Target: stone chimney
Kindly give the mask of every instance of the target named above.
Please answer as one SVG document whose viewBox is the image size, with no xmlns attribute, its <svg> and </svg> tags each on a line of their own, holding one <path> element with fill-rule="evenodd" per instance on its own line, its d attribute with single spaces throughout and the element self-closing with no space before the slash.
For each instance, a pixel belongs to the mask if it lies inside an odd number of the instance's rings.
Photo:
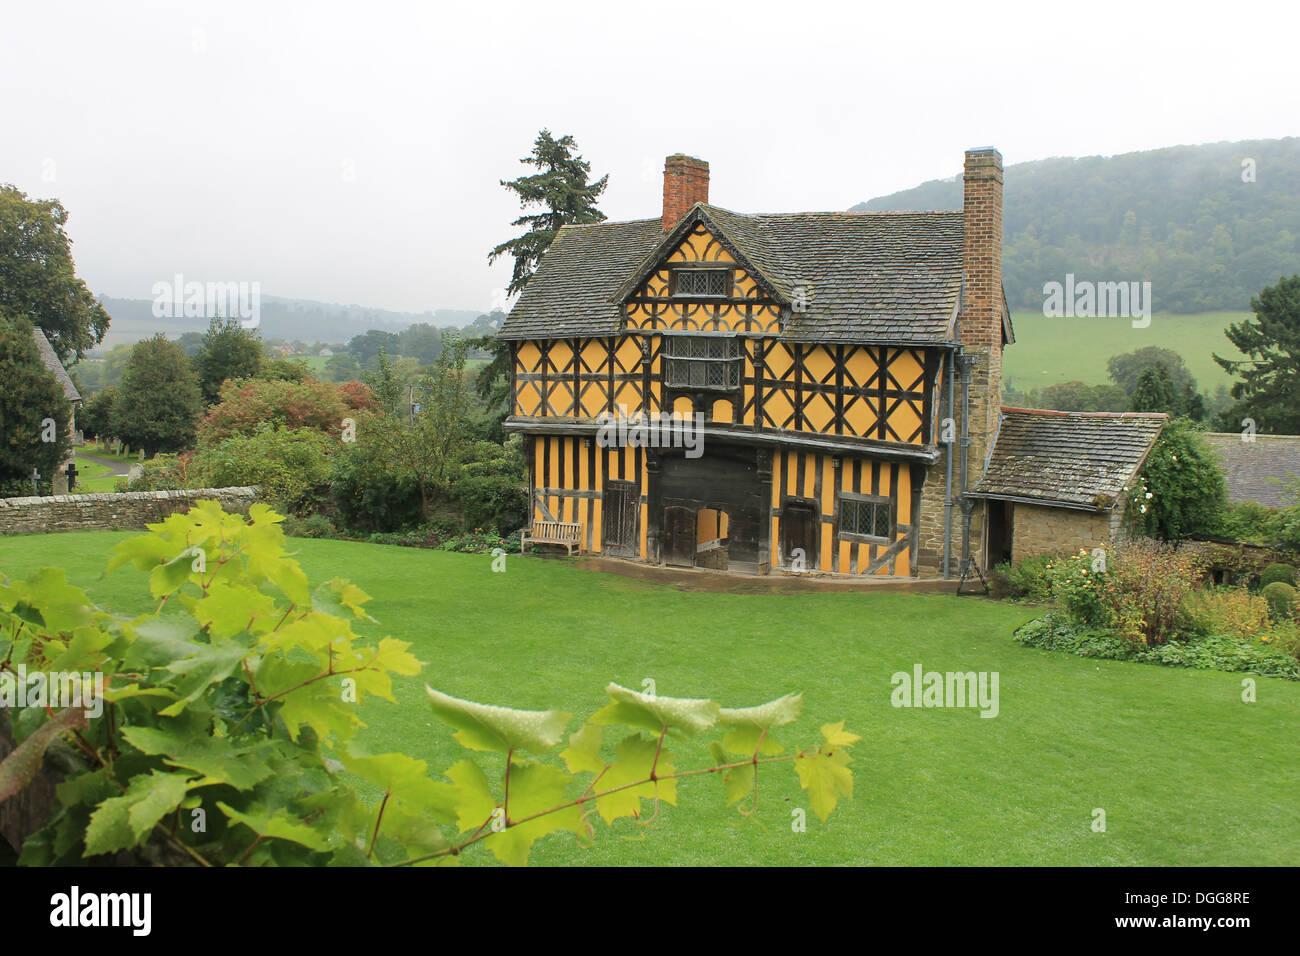
<svg viewBox="0 0 1300 956">
<path fill-rule="evenodd" d="M 679 153 L 667 157 L 665 161 L 663 196 L 663 232 L 669 232 L 697 202 L 708 203 L 709 181 L 709 164 L 702 160 Z"/>
</svg>

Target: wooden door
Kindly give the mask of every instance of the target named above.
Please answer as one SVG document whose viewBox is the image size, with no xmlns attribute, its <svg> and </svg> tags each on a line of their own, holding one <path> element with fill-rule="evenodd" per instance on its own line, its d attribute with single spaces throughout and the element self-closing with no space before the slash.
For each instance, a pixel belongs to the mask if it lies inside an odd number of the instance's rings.
<svg viewBox="0 0 1300 956">
<path fill-rule="evenodd" d="M 697 539 L 696 510 L 684 507 L 672 506 L 665 509 L 664 562 L 669 565 L 691 567 L 695 565 Z"/>
<path fill-rule="evenodd" d="M 801 504 L 792 504 L 785 507 L 781 519 L 781 551 L 783 566 L 790 569 L 809 571 L 815 569 L 817 558 L 816 538 L 817 526 L 817 517 L 812 507 Z M 796 566 L 796 559 L 801 556 L 803 562 Z"/>
<path fill-rule="evenodd" d="M 615 556 L 635 556 L 637 552 L 638 524 L 638 499 L 635 483 L 626 481 L 606 481 L 602 498 L 602 552 Z"/>
</svg>

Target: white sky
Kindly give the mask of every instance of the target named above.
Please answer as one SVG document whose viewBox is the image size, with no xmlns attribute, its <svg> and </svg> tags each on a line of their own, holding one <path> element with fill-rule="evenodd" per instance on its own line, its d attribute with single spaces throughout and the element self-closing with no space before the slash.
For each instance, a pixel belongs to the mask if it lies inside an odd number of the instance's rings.
<svg viewBox="0 0 1300 956">
<path fill-rule="evenodd" d="M 1300 112 L 1300 58 L 1294 53 L 1300 6 L 1288 3 L 902 3 L 744 2 L 584 4 L 313 2 L 80 3 L 42 1 L 7 5 L 0 43 L 0 181 L 66 204 L 79 272 L 97 294 L 148 299 L 160 279 L 261 281 L 263 293 L 413 311 L 435 308 L 488 309 L 510 266 L 487 267 L 486 251 L 511 235 L 518 208 L 497 180 L 514 178 L 540 127 L 574 135 L 596 174 L 612 174 L 602 208 L 612 220 L 659 215 L 663 156 L 680 150 L 711 162 L 711 201 L 749 213 L 834 208 L 959 172 L 964 148 L 996 145 L 1008 164 L 1051 156 L 1107 154 L 1179 144 L 1294 135 Z"/>
</svg>

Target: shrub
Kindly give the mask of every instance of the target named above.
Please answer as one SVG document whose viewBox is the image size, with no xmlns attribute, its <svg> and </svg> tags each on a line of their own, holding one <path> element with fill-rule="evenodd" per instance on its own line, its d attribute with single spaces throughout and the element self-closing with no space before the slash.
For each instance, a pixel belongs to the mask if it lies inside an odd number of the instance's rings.
<svg viewBox="0 0 1300 956">
<path fill-rule="evenodd" d="M 258 485 L 264 498 L 277 503 L 295 515 L 305 515 L 317 510 L 327 495 L 330 470 L 329 456 L 340 443 L 323 432 L 305 428 L 279 428 L 264 423 L 251 435 L 234 435 L 202 449 L 196 454 L 189 478 L 192 487 L 221 487 L 241 485 Z"/>
<path fill-rule="evenodd" d="M 316 513 L 303 518 L 299 518 L 292 516 L 286 516 L 282 526 L 285 534 L 292 537 L 315 538 L 327 538 L 334 537 L 337 532 L 332 522 L 324 514 Z"/>
<path fill-rule="evenodd" d="M 1182 607 L 1183 615 L 1178 630 L 1190 637 L 1225 635 L 1256 640 L 1268 630 L 1270 623 L 1269 604 L 1263 597 L 1244 588 L 1230 587 L 1226 588 L 1205 588 L 1191 592 L 1186 598 Z"/>
<path fill-rule="evenodd" d="M 145 461 L 140 476 L 132 480 L 121 479 L 115 484 L 118 491 L 155 491 L 178 490 L 190 487 L 201 487 L 189 484 L 193 455 L 192 451 L 179 454 L 159 454 Z"/>
<path fill-rule="evenodd" d="M 1205 558 L 1203 550 L 1197 545 L 1175 545 L 1142 538 L 1113 547 L 1109 553 L 1094 555 L 1083 549 L 1074 557 L 1054 562 L 1049 566 L 1053 597 L 1060 601 L 1072 619 L 1081 624 L 1113 628 L 1126 638 L 1139 644 L 1160 645 L 1176 632 L 1182 604 L 1201 576 Z"/>
<path fill-rule="evenodd" d="M 292 429 L 309 429 L 337 435 L 342 427 L 342 420 L 352 409 L 346 403 L 337 386 L 311 379 L 298 382 L 283 380 L 227 380 L 221 388 L 219 402 L 210 409 L 199 425 L 198 440 L 200 447 L 214 444 L 234 435 L 251 435 L 262 425 L 267 424 Z"/>
<path fill-rule="evenodd" d="M 1144 466 L 1142 477 L 1129 490 L 1128 517 L 1137 533 L 1174 541 L 1200 534 L 1212 533 L 1222 523 L 1227 494 L 1222 471 L 1214 454 L 1190 422 L 1178 418 L 1167 425 L 1155 445 Z"/>
<path fill-rule="evenodd" d="M 1297 569 L 1290 563 L 1279 563 L 1270 564 L 1264 568 L 1260 576 L 1260 583 L 1264 588 L 1273 583 L 1284 583 L 1293 587 L 1296 583 Z"/>
<path fill-rule="evenodd" d="M 1269 616 L 1273 622 L 1290 621 L 1293 617 L 1297 591 L 1295 587 L 1282 581 L 1273 581 L 1264 586 L 1261 592 L 1263 599 L 1267 602 Z"/>
<path fill-rule="evenodd" d="M 1051 600 L 1051 582 L 1048 572 L 1049 567 L 1058 559 L 1054 556 L 1044 555 L 1021 559 L 1012 566 L 1010 573 L 1010 582 L 1013 590 L 1030 601 L 1045 602 Z"/>
<path fill-rule="evenodd" d="M 1013 591 L 1010 580 L 1010 572 L 1011 566 L 1010 562 L 1001 562 L 990 569 L 987 576 L 988 593 L 992 598 L 1000 600 L 1017 596 Z"/>
</svg>

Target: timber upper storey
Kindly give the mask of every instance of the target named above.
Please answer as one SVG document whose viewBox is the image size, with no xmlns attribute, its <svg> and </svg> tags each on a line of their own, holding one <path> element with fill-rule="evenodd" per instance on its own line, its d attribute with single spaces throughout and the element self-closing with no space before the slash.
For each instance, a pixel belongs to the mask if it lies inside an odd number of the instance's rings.
<svg viewBox="0 0 1300 956">
<path fill-rule="evenodd" d="M 697 201 L 666 234 L 661 218 L 562 228 L 501 329 L 515 355 L 510 429 L 527 432 L 593 431 L 601 413 L 703 413 L 708 433 L 782 445 L 853 449 L 921 461 L 936 460 L 937 398 L 947 351 L 956 346 L 963 293 L 963 212 L 821 213 L 744 215 Z M 1010 340 L 1010 321 L 1003 305 L 1003 341 Z"/>
</svg>

